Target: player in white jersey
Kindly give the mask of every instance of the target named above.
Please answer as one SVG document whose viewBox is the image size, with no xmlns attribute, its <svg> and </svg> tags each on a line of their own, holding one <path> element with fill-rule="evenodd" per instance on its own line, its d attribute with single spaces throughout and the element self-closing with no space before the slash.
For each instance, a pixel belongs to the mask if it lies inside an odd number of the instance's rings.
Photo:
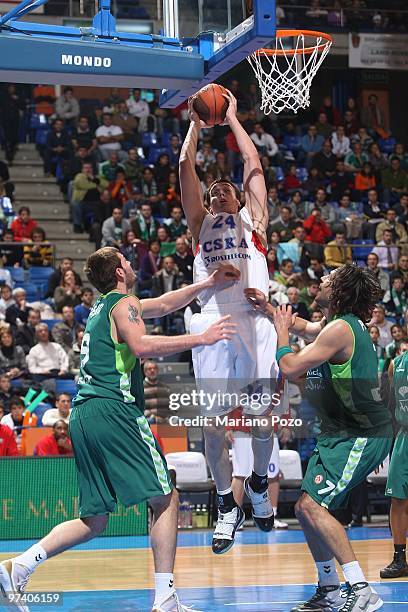
<svg viewBox="0 0 408 612">
<path fill-rule="evenodd" d="M 201 185 L 194 168 L 201 123 L 189 100 L 190 127 L 182 148 L 180 159 L 180 179 L 183 209 L 197 250 L 194 265 L 194 280 L 205 278 L 222 262 L 230 263 L 240 271 L 240 280 L 220 291 L 205 291 L 200 294 L 201 312 L 192 316 L 191 333 L 197 333 L 222 313 L 231 314 L 233 322 L 238 325 L 237 332 L 229 347 L 224 343 L 218 343 L 219 349 L 214 351 L 198 350 L 192 352 L 195 375 L 200 387 L 213 398 L 201 406 L 207 416 L 225 415 L 237 406 L 223 401 L 231 393 L 240 394 L 248 390 L 247 383 L 252 384 L 252 390 L 265 391 L 264 384 L 276 378 L 277 368 L 275 361 L 276 334 L 273 324 L 260 313 L 251 308 L 244 294 L 244 288 L 257 288 L 268 296 L 269 280 L 266 261 L 266 231 L 268 223 L 267 195 L 263 173 L 258 153 L 252 141 L 239 122 L 236 115 L 236 99 L 228 92 L 229 105 L 225 119 L 235 136 L 244 161 L 244 183 L 245 204 L 241 209 L 240 192 L 230 181 L 224 179 L 213 182 L 203 200 Z M 220 555 L 232 547 L 236 530 L 244 522 L 244 513 L 234 500 L 231 487 L 232 475 L 225 439 L 224 427 L 213 420 L 214 425 L 204 428 L 207 459 L 217 487 L 219 512 L 212 545 L 213 552 Z M 245 490 L 251 501 L 254 521 L 263 532 L 273 529 L 273 512 L 268 493 L 267 471 L 273 447 L 273 434 L 269 419 L 259 419 L 251 428 L 254 465 L 252 475 L 245 480 Z M 259 417 L 269 411 L 269 405 L 258 406 L 251 403 L 243 407 L 244 412 Z"/>
</svg>

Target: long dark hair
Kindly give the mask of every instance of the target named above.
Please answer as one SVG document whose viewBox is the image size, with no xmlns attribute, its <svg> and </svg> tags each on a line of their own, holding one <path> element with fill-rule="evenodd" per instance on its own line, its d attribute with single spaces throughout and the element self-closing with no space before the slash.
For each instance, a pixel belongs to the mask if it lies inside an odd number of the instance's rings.
<svg viewBox="0 0 408 612">
<path fill-rule="evenodd" d="M 373 310 L 382 297 L 382 292 L 381 287 L 376 277 L 369 271 L 359 267 L 355 264 L 345 264 L 339 268 L 331 277 L 331 292 L 329 309 L 331 318 L 337 315 L 353 314 L 364 322 L 368 322 L 371 318 Z"/>
</svg>

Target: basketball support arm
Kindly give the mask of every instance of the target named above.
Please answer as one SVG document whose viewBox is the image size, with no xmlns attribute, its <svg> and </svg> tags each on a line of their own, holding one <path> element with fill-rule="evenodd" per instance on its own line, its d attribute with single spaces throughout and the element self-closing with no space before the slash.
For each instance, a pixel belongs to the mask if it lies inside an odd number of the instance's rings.
<svg viewBox="0 0 408 612">
<path fill-rule="evenodd" d="M 72 27 L 18 21 L 22 17 L 49 0 L 25 0 L 0 18 L 0 81 L 10 82 L 105 86 L 110 87 L 143 87 L 165 89 L 161 99 L 161 106 L 176 107 L 201 87 L 215 80 L 253 51 L 267 44 L 275 33 L 275 13 L 271 0 L 254 0 L 254 15 L 228 34 L 224 42 L 221 35 L 204 34 L 195 39 L 177 39 L 177 0 L 170 0 L 171 6 L 165 3 L 166 29 L 165 36 L 119 32 L 116 28 L 116 21 L 111 12 L 111 0 L 99 0 L 99 11 L 95 16 L 91 27 Z"/>
</svg>

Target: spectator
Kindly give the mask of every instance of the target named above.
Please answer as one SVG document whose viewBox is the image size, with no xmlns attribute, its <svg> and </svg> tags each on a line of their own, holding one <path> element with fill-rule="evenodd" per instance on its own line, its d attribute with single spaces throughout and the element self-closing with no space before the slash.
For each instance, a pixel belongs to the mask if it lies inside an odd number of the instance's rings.
<svg viewBox="0 0 408 612">
<path fill-rule="evenodd" d="M 53 124 L 52 128 L 48 134 L 43 156 L 44 160 L 44 173 L 45 177 L 49 177 L 52 173 L 56 176 L 57 167 L 62 163 L 68 160 L 71 153 L 71 139 L 64 127 L 64 122 L 60 119 L 56 119 Z"/>
<path fill-rule="evenodd" d="M 169 255 L 174 255 L 175 251 L 175 242 L 170 240 L 170 234 L 167 225 L 163 225 L 158 228 L 157 233 L 157 237 L 160 242 L 160 253 L 162 257 Z"/>
<path fill-rule="evenodd" d="M 379 223 L 383 221 L 385 214 L 385 208 L 382 203 L 379 202 L 377 190 L 373 189 L 370 189 L 367 194 L 368 201 L 364 204 L 363 213 L 367 220 L 366 229 L 365 228 L 366 233 L 370 239 L 375 239 L 376 228 Z"/>
<path fill-rule="evenodd" d="M 26 356 L 30 350 L 37 342 L 35 332 L 35 327 L 39 324 L 41 319 L 41 315 L 39 310 L 31 309 L 28 313 L 28 317 L 27 322 L 22 325 L 18 327 L 16 334 L 16 345 L 22 348 Z"/>
<path fill-rule="evenodd" d="M 76 332 L 76 339 L 72 347 L 68 353 L 69 369 L 69 373 L 77 379 L 79 375 L 80 370 L 81 352 L 81 347 L 84 334 L 84 329 L 78 328 Z"/>
<path fill-rule="evenodd" d="M 406 341 L 406 333 L 402 326 L 395 323 L 390 329 L 393 341 L 385 347 L 385 355 L 387 359 L 394 359 L 397 355 L 400 348 L 401 342 Z"/>
<path fill-rule="evenodd" d="M 144 415 L 150 423 L 162 423 L 167 421 L 170 414 L 169 405 L 170 388 L 158 379 L 159 368 L 156 362 L 152 361 L 146 361 L 143 366 L 145 377 L 143 381 L 145 402 L 145 408 Z"/>
<path fill-rule="evenodd" d="M 369 332 L 378 361 L 378 371 L 380 374 L 383 372 L 385 360 L 385 348 L 379 345 L 380 332 L 378 327 L 376 325 L 370 324 L 369 328 Z"/>
<path fill-rule="evenodd" d="M 372 135 L 376 134 L 383 138 L 388 136 L 385 119 L 385 115 L 378 105 L 378 96 L 372 93 L 368 98 L 368 104 L 363 108 L 361 116 L 361 122 L 363 126 L 367 128 Z"/>
<path fill-rule="evenodd" d="M 397 220 L 404 225 L 406 229 L 408 226 L 408 193 L 402 193 L 400 196 L 399 203 L 393 207 L 397 215 Z"/>
<path fill-rule="evenodd" d="M 141 89 L 129 89 L 129 98 L 125 101 L 130 114 L 134 117 L 137 117 L 139 121 L 139 130 L 141 133 L 147 131 L 148 124 L 147 121 L 150 114 L 150 109 L 148 103 L 144 100 L 141 99 Z"/>
<path fill-rule="evenodd" d="M 84 327 L 85 327 L 87 321 L 91 311 L 94 300 L 94 293 L 92 287 L 85 287 L 81 289 L 80 298 L 81 296 L 81 304 L 74 306 L 74 316 L 76 323 Z"/>
<path fill-rule="evenodd" d="M 336 218 L 336 214 L 333 206 L 330 205 L 327 201 L 327 194 L 325 188 L 320 188 L 316 191 L 315 200 L 315 207 L 318 207 L 320 209 L 323 220 L 330 226 L 335 222 Z"/>
<path fill-rule="evenodd" d="M 339 207 L 336 212 L 337 220 L 345 226 L 347 239 L 361 238 L 363 222 L 362 216 L 359 212 L 356 204 L 350 201 L 350 196 L 345 194 L 340 198 Z"/>
<path fill-rule="evenodd" d="M 153 277 L 152 288 L 152 297 L 158 297 L 170 291 L 178 289 L 184 280 L 182 275 L 175 266 L 175 262 L 173 256 L 167 256 L 163 258 L 162 267 L 159 271 L 157 271 Z"/>
<path fill-rule="evenodd" d="M 402 276 L 404 280 L 404 284 L 408 283 L 408 255 L 407 255 L 402 254 L 399 258 L 398 263 L 398 268 L 397 266 L 396 272 Z"/>
<path fill-rule="evenodd" d="M 374 247 L 373 252 L 378 256 L 379 262 L 379 267 L 385 270 L 392 271 L 396 268 L 398 260 L 398 248 L 393 241 L 393 232 L 389 229 L 384 229 L 382 233 L 383 239 L 377 243 L 376 247 Z"/>
<path fill-rule="evenodd" d="M 5 321 L 10 324 L 12 328 L 15 328 L 22 325 L 28 321 L 28 315 L 31 309 L 27 304 L 26 299 L 26 293 L 25 289 L 21 288 L 17 288 L 13 290 L 14 304 L 10 305 L 6 310 L 5 317 Z"/>
<path fill-rule="evenodd" d="M 336 171 L 332 177 L 330 183 L 330 187 L 333 201 L 338 201 L 343 194 L 351 195 L 351 191 L 354 185 L 354 179 L 353 174 L 345 170 L 345 165 L 343 160 L 337 160 L 336 165 Z"/>
<path fill-rule="evenodd" d="M 391 157 L 390 166 L 382 171 L 382 184 L 384 195 L 384 200 L 392 204 L 397 202 L 401 194 L 408 189 L 407 173 L 401 169 L 400 161 L 398 157 Z"/>
<path fill-rule="evenodd" d="M 133 193 L 132 184 L 127 178 L 124 170 L 118 168 L 116 175 L 115 180 L 109 184 L 109 189 L 114 205 L 120 207 L 122 210 L 124 206 L 128 201 L 132 200 Z"/>
<path fill-rule="evenodd" d="M 355 183 L 354 185 L 356 196 L 360 200 L 364 198 L 369 189 L 376 189 L 376 178 L 369 163 L 364 163 L 362 169 L 356 173 L 355 178 Z"/>
<path fill-rule="evenodd" d="M 132 268 L 135 272 L 139 267 L 139 252 L 143 249 L 143 254 L 145 254 L 145 250 L 140 239 L 136 238 L 135 232 L 131 229 L 126 232 L 124 236 L 123 241 L 120 247 L 120 251 L 130 263 Z"/>
<path fill-rule="evenodd" d="M 178 269 L 182 274 L 185 282 L 189 284 L 193 283 L 193 272 L 194 258 L 189 250 L 188 245 L 184 237 L 177 237 L 175 243 L 176 249 L 175 253 L 173 257 L 176 265 Z"/>
<path fill-rule="evenodd" d="M 23 348 L 15 345 L 13 336 L 11 332 L 7 330 L 0 331 L 0 370 L 3 374 L 7 374 L 10 379 L 20 378 L 25 376 L 27 372 L 26 360 Z"/>
<path fill-rule="evenodd" d="M 8 427 L 13 433 L 17 446 L 19 455 L 21 452 L 22 434 L 24 419 L 24 414 L 25 408 L 23 400 L 17 396 L 13 396 L 10 401 L 10 413 L 1 418 L 0 425 Z"/>
<path fill-rule="evenodd" d="M 162 153 L 159 157 L 155 164 L 154 169 L 154 173 L 158 191 L 162 193 L 165 193 L 169 178 L 169 175 L 172 169 L 169 162 L 169 155 L 166 153 Z"/>
<path fill-rule="evenodd" d="M 139 273 L 140 285 L 140 289 L 150 290 L 152 286 L 152 281 L 153 275 L 157 273 L 161 264 L 160 243 L 158 240 L 151 240 L 148 253 L 142 258 Z"/>
<path fill-rule="evenodd" d="M 97 128 L 95 134 L 98 141 L 98 150 L 102 160 L 108 160 L 111 153 L 114 151 L 118 153 L 119 158 L 124 157 L 121 144 L 124 139 L 123 131 L 120 127 L 112 124 L 112 115 L 109 113 L 103 113 L 103 124 Z"/>
<path fill-rule="evenodd" d="M 171 171 L 169 174 L 168 184 L 165 187 L 165 191 L 164 198 L 165 196 L 163 211 L 167 217 L 168 211 L 172 209 L 174 205 L 175 206 L 180 206 L 181 202 L 181 194 L 179 181 L 177 172 Z"/>
<path fill-rule="evenodd" d="M 309 217 L 304 221 L 303 225 L 305 229 L 306 233 L 306 240 L 314 243 L 321 244 L 325 244 L 326 240 L 333 234 L 331 230 L 322 217 L 321 210 L 318 208 L 314 208 L 311 213 Z"/>
<path fill-rule="evenodd" d="M 389 165 L 385 156 L 381 151 L 377 143 L 373 142 L 369 147 L 368 156 L 368 160 L 372 167 L 376 175 L 377 182 L 381 182 L 381 174 L 384 169 Z"/>
<path fill-rule="evenodd" d="M 318 168 L 313 166 L 308 170 L 308 177 L 302 185 L 302 192 L 307 194 L 312 195 L 317 192 L 318 189 L 324 188 L 325 180 L 320 177 Z"/>
<path fill-rule="evenodd" d="M 3 130 L 5 155 L 6 159 L 9 163 L 13 162 L 14 156 L 17 149 L 19 134 L 20 121 L 24 115 L 24 102 L 19 95 L 14 84 L 8 84 L 0 102 L 0 112 L 1 122 Z"/>
<path fill-rule="evenodd" d="M 291 212 L 290 208 L 286 206 L 282 206 L 280 210 L 280 215 L 268 229 L 268 233 L 274 232 L 278 232 L 281 242 L 288 242 L 293 236 L 293 230 L 296 225 L 294 221 L 291 217 Z"/>
<path fill-rule="evenodd" d="M 62 309 L 62 321 L 55 324 L 52 330 L 52 336 L 54 341 L 56 342 L 68 353 L 72 347 L 76 337 L 76 331 L 83 327 L 75 321 L 74 314 L 74 310 L 72 306 L 65 305 Z"/>
<path fill-rule="evenodd" d="M 61 346 L 55 342 L 51 342 L 49 338 L 49 332 L 47 324 L 41 323 L 36 326 L 36 332 L 37 344 L 32 348 L 27 356 L 27 361 L 29 373 L 36 381 L 45 383 L 50 379 L 58 377 L 65 378 L 68 371 L 68 358 L 67 354 Z M 48 390 L 50 387 L 48 384 Z"/>
<path fill-rule="evenodd" d="M 310 256 L 308 246 L 309 246 L 305 241 L 306 233 L 302 223 L 298 223 L 295 227 L 293 231 L 293 238 L 287 243 L 297 245 L 297 256 L 295 261 L 298 266 L 303 270 L 307 266 L 310 260 Z"/>
<path fill-rule="evenodd" d="M 53 426 L 53 432 L 50 434 L 42 438 L 37 444 L 34 450 L 34 455 L 39 456 L 73 456 L 73 451 L 71 441 L 68 435 L 68 425 L 61 419 L 55 422 Z"/>
<path fill-rule="evenodd" d="M 309 166 L 312 164 L 312 160 L 315 154 L 319 152 L 322 148 L 324 143 L 324 137 L 317 133 L 317 129 L 315 125 L 310 125 L 308 129 L 307 134 L 301 138 L 301 153 L 304 154 L 300 156 L 299 161 L 306 160 L 306 165 Z"/>
<path fill-rule="evenodd" d="M 16 303 L 12 295 L 11 287 L 6 284 L 0 287 L 0 321 L 4 321 L 7 308 Z"/>
<path fill-rule="evenodd" d="M 171 213 L 171 218 L 165 222 L 170 234 L 170 239 L 173 240 L 185 234 L 187 228 L 187 224 L 183 216 L 183 211 L 181 206 L 173 206 Z"/>
<path fill-rule="evenodd" d="M 278 191 L 276 187 L 277 186 L 269 187 L 267 195 L 268 197 L 267 201 L 269 217 L 269 222 L 272 226 L 277 219 L 282 203 L 278 195 Z"/>
<path fill-rule="evenodd" d="M 102 246 L 114 246 L 119 248 L 123 240 L 124 234 L 131 228 L 128 220 L 123 218 L 122 211 L 119 207 L 113 207 L 112 216 L 105 220 L 102 226 Z"/>
<path fill-rule="evenodd" d="M 25 266 L 29 267 L 38 266 L 51 266 L 53 258 L 53 249 L 46 237 L 45 229 L 36 226 L 31 233 L 31 242 L 24 245 L 23 249 Z"/>
<path fill-rule="evenodd" d="M 345 168 L 348 172 L 355 173 L 359 172 L 363 168 L 364 164 L 368 162 L 368 155 L 362 151 L 361 143 L 357 142 L 353 144 L 352 149 L 346 156 L 344 160 L 345 164 Z"/>
<path fill-rule="evenodd" d="M 9 287 L 13 286 L 13 281 L 10 273 L 9 270 L 0 267 L 0 287 L 6 285 Z M 0 264 L 1 266 L 1 262 L 0 260 Z"/>
<path fill-rule="evenodd" d="M 118 88 L 112 88 L 111 91 L 110 95 L 104 100 L 104 106 L 106 106 L 112 109 L 120 104 L 124 101 L 123 97 L 119 94 L 119 92 Z"/>
<path fill-rule="evenodd" d="M 231 180 L 231 169 L 228 164 L 224 152 L 218 151 L 216 154 L 216 159 L 214 164 L 210 164 L 207 171 L 213 175 L 217 179 L 228 178 L 226 179 Z"/>
<path fill-rule="evenodd" d="M 178 167 L 181 149 L 181 145 L 179 136 L 177 134 L 173 134 L 170 138 L 170 145 L 168 150 L 170 163 L 171 167 Z"/>
<path fill-rule="evenodd" d="M 301 182 L 297 176 L 297 168 L 296 164 L 290 164 L 283 183 L 283 189 L 285 194 L 289 195 L 293 193 L 298 190 L 301 186 Z"/>
<path fill-rule="evenodd" d="M 374 141 L 371 137 L 367 132 L 365 127 L 359 127 L 357 133 L 352 136 L 351 140 L 352 144 L 358 142 L 361 146 L 362 151 L 367 154 L 368 154 L 370 146 L 372 145 Z"/>
<path fill-rule="evenodd" d="M 391 231 L 392 235 L 392 239 L 394 243 L 398 245 L 401 242 L 406 242 L 408 238 L 407 231 L 402 223 L 397 222 L 397 215 L 395 209 L 387 209 L 385 216 L 385 220 L 381 222 L 377 225 L 376 232 L 376 241 L 379 242 L 380 241 L 384 231 L 387 229 Z"/>
<path fill-rule="evenodd" d="M 21 206 L 18 211 L 18 215 L 11 224 L 10 228 L 13 233 L 14 239 L 17 242 L 30 242 L 31 238 L 31 234 L 33 230 L 38 226 L 37 222 L 30 217 L 31 213 L 29 207 L 25 206 Z"/>
<path fill-rule="evenodd" d="M 350 140 L 345 134 L 345 130 L 343 125 L 339 125 L 336 130 L 332 135 L 331 139 L 332 145 L 332 150 L 333 154 L 339 158 L 343 158 L 349 153 L 350 149 Z"/>
<path fill-rule="evenodd" d="M 379 267 L 379 260 L 378 256 L 374 251 L 368 255 L 367 260 L 367 268 L 377 279 L 380 284 L 381 288 L 384 293 L 389 290 L 389 276 L 384 270 Z M 407 261 L 408 263 L 408 256 Z"/>
<path fill-rule="evenodd" d="M 86 156 L 91 156 L 93 157 L 97 150 L 97 140 L 89 125 L 89 118 L 83 115 L 79 117 L 78 123 L 76 127 L 72 133 L 72 144 L 75 151 L 79 152 L 80 148 L 84 150 Z"/>
<path fill-rule="evenodd" d="M 345 264 L 352 263 L 353 260 L 351 247 L 347 246 L 346 243 L 345 232 L 337 231 L 334 240 L 328 243 L 324 250 L 325 264 L 329 269 L 336 269 Z"/>
<path fill-rule="evenodd" d="M 115 125 L 120 127 L 123 133 L 125 142 L 135 145 L 139 121 L 136 117 L 128 112 L 127 104 L 123 101 L 118 104 L 118 110 L 113 116 L 112 123 Z"/>
<path fill-rule="evenodd" d="M 321 150 L 313 156 L 312 162 L 314 167 L 318 169 L 320 177 L 326 180 L 332 178 L 336 171 L 336 166 L 337 158 L 332 151 L 332 147 L 330 139 L 326 137 Z"/>
<path fill-rule="evenodd" d="M 318 116 L 318 119 L 315 125 L 316 125 L 317 133 L 322 136 L 326 139 L 330 138 L 331 135 L 333 131 L 333 127 L 328 121 L 327 114 L 324 112 L 320 112 Z"/>
<path fill-rule="evenodd" d="M 310 267 L 309 265 L 304 276 L 308 282 L 310 280 L 315 280 L 319 282 L 319 286 L 322 281 L 323 276 L 328 275 L 328 271 L 324 266 L 322 262 L 319 258 L 315 257 L 311 257 Z"/>
<path fill-rule="evenodd" d="M 56 286 L 60 285 L 63 273 L 67 270 L 73 270 L 73 259 L 69 257 L 64 257 L 59 264 L 58 268 L 51 274 L 48 280 L 48 287 L 46 297 L 53 297 Z M 82 281 L 79 275 L 74 271 L 75 281 L 76 285 L 80 286 L 82 285 Z"/>
<path fill-rule="evenodd" d="M 209 166 L 215 164 L 216 160 L 216 151 L 214 151 L 210 142 L 204 142 L 198 150 L 196 154 L 196 165 L 201 173 L 202 174 L 207 171 Z"/>
<path fill-rule="evenodd" d="M 310 279 L 307 284 L 307 286 L 302 289 L 299 294 L 299 302 L 303 303 L 306 307 L 310 316 L 311 313 L 318 308 L 316 297 L 320 289 L 320 282 L 314 279 Z"/>
<path fill-rule="evenodd" d="M 90 226 L 87 221 L 87 217 L 90 213 L 95 215 L 101 192 L 105 189 L 108 184 L 106 180 L 103 176 L 95 176 L 92 162 L 84 161 L 81 172 L 74 177 L 73 184 L 72 207 L 72 213 L 75 233 L 83 233 L 84 224 Z"/>
<path fill-rule="evenodd" d="M 71 396 L 67 393 L 61 393 L 57 395 L 55 403 L 55 408 L 48 409 L 43 415 L 42 420 L 42 425 L 46 427 L 52 427 L 59 420 L 63 420 L 68 426 L 71 412 Z"/>
<path fill-rule="evenodd" d="M 299 274 L 294 273 L 294 265 L 292 259 L 283 259 L 280 264 L 279 271 L 275 273 L 274 281 L 276 281 L 285 287 L 296 286 L 299 281 Z"/>
<path fill-rule="evenodd" d="M 404 282 L 402 276 L 394 272 L 391 277 L 391 288 L 384 296 L 383 300 L 386 310 L 386 314 L 396 318 L 397 322 L 403 321 L 403 316 L 407 310 L 408 302 L 408 297 L 404 287 Z"/>
<path fill-rule="evenodd" d="M 408 154 L 405 150 L 405 146 L 401 143 L 397 143 L 394 150 L 393 157 L 397 157 L 400 161 L 400 166 L 404 171 L 408 171 Z M 8 181 L 8 177 L 4 177 L 3 181 Z"/>
<path fill-rule="evenodd" d="M 279 158 L 278 154 L 279 150 L 275 140 L 271 134 L 266 133 L 261 123 L 256 123 L 254 127 L 254 132 L 250 135 L 251 139 L 255 145 L 260 157 L 263 155 L 267 155 L 272 165 L 279 165 Z"/>
<path fill-rule="evenodd" d="M 385 349 L 386 346 L 392 341 L 391 328 L 393 324 L 385 318 L 385 307 L 381 304 L 377 304 L 373 311 L 370 326 L 373 324 L 378 328 L 380 336 L 378 342 L 381 347 Z"/>
<path fill-rule="evenodd" d="M 58 118 L 63 120 L 67 126 L 73 126 L 76 122 L 78 118 L 80 113 L 80 109 L 79 104 L 73 94 L 73 89 L 70 87 L 65 87 L 61 96 L 56 100 L 55 107 L 55 111 Z"/>
<path fill-rule="evenodd" d="M 33 98 L 35 105 L 35 112 L 38 114 L 44 114 L 48 117 L 54 113 L 54 104 L 56 99 L 55 94 L 55 87 L 52 85 L 36 85 L 33 90 Z"/>
<path fill-rule="evenodd" d="M 69 306 L 73 308 L 81 303 L 81 287 L 77 285 L 74 272 L 68 269 L 63 273 L 60 285 L 54 290 L 54 299 L 56 311 L 60 313 L 62 312 L 65 306 Z"/>
<path fill-rule="evenodd" d="M 128 152 L 128 158 L 123 163 L 123 167 L 124 167 L 127 178 L 133 182 L 140 180 L 141 174 L 144 167 L 137 152 L 136 148 L 131 148 Z"/>
<path fill-rule="evenodd" d="M 19 455 L 18 449 L 15 437 L 13 431 L 9 426 L 0 424 L 0 457 L 17 456 Z"/>
<path fill-rule="evenodd" d="M 290 286 L 287 291 L 288 303 L 292 308 L 292 312 L 297 315 L 304 319 L 309 320 L 310 317 L 309 312 L 306 306 L 299 298 L 300 293 L 298 288 L 294 286 Z"/>
<path fill-rule="evenodd" d="M 96 165 L 92 156 L 93 155 L 89 155 L 87 149 L 84 147 L 79 147 L 75 153 L 73 157 L 71 157 L 69 167 L 66 172 L 65 183 L 68 184 L 63 186 L 67 195 L 67 201 L 72 197 L 72 193 L 68 196 L 68 186 L 69 182 L 73 180 L 77 174 L 82 173 L 82 168 L 84 163 L 91 163 L 93 170 L 94 174 L 96 174 Z M 70 185 L 71 189 L 72 191 L 72 185 Z"/>
<path fill-rule="evenodd" d="M 346 110 L 344 114 L 344 122 L 345 133 L 349 138 L 353 136 L 353 134 L 357 133 L 359 124 L 358 123 L 352 111 L 350 110 Z"/>
<path fill-rule="evenodd" d="M 4 414 L 8 414 L 10 411 L 10 401 L 13 396 L 11 392 L 11 382 L 10 377 L 6 374 L 2 374 L 0 377 L 0 402 L 3 406 L 3 410 Z"/>
<path fill-rule="evenodd" d="M 141 195 L 141 202 L 150 204 L 155 213 L 160 214 L 159 205 L 163 198 L 163 194 L 159 192 L 158 186 L 153 172 L 151 168 L 147 167 L 142 171 L 142 176 L 138 185 L 137 186 Z"/>
<path fill-rule="evenodd" d="M 100 164 L 100 174 L 107 182 L 107 183 L 115 180 L 118 170 L 124 170 L 124 165 L 119 162 L 119 157 L 117 151 L 111 151 L 109 154 L 108 160 Z"/>
<path fill-rule="evenodd" d="M 341 120 L 341 116 L 339 111 L 333 104 L 331 96 L 325 96 L 323 99 L 323 103 L 319 111 L 321 113 L 325 113 L 330 124 L 336 127 L 340 124 Z"/>
<path fill-rule="evenodd" d="M 153 217 L 151 204 L 143 203 L 140 208 L 140 211 L 137 213 L 136 218 L 131 221 L 131 227 L 135 234 L 136 238 L 145 242 L 146 244 L 150 241 L 156 239 L 157 235 L 158 224 Z"/>
</svg>

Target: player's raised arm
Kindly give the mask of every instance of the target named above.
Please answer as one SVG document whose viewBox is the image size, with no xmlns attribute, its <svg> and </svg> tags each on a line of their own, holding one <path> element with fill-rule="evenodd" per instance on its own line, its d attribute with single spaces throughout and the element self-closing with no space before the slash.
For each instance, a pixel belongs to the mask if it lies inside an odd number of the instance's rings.
<svg viewBox="0 0 408 612">
<path fill-rule="evenodd" d="M 207 213 L 204 204 L 201 185 L 195 169 L 196 157 L 199 134 L 201 126 L 199 117 L 193 109 L 192 102 L 193 101 L 189 100 L 189 112 L 191 123 L 180 153 L 179 172 L 182 204 L 189 228 L 196 244 L 198 243 L 201 226 L 204 218 Z"/>
<path fill-rule="evenodd" d="M 346 362 L 351 356 L 353 344 L 353 337 L 352 332 L 348 324 L 341 320 L 334 320 L 323 329 L 314 342 L 310 344 L 296 354 L 288 348 L 287 353 L 280 357 L 279 364 L 279 368 L 283 375 L 289 378 L 295 378 L 305 373 L 309 370 L 317 367 L 335 357 L 339 358 L 341 363 Z M 274 310 L 274 322 L 278 337 L 278 350 L 277 357 L 278 359 L 279 349 L 288 347 L 289 343 L 289 330 L 292 326 L 292 310 L 290 306 L 282 306 Z"/>
<path fill-rule="evenodd" d="M 121 300 L 114 308 L 111 315 L 112 319 L 112 332 L 116 337 L 116 342 L 125 342 L 133 354 L 138 358 L 153 357 L 163 357 L 203 345 L 211 345 L 220 340 L 229 340 L 235 332 L 235 324 L 229 322 L 230 314 L 221 318 L 204 332 L 199 334 L 176 336 L 149 336 L 146 332 L 145 326 L 141 314 L 141 306 L 139 300 L 132 295 Z"/>
<path fill-rule="evenodd" d="M 240 271 L 230 264 L 223 264 L 216 270 L 210 276 L 203 280 L 177 290 L 168 292 L 157 298 L 149 298 L 141 300 L 142 311 L 145 318 L 162 317 L 188 305 L 194 299 L 198 296 L 201 291 L 211 288 L 223 288 L 230 286 L 240 278 Z"/>
<path fill-rule="evenodd" d="M 235 97 L 228 91 L 229 106 L 226 113 L 226 122 L 230 127 L 237 141 L 244 163 L 243 184 L 246 202 L 246 206 L 253 222 L 255 230 L 266 247 L 267 239 L 266 234 L 268 223 L 267 193 L 266 189 L 264 176 L 257 149 L 249 136 L 240 123 L 236 115 L 237 109 L 237 103 Z"/>
</svg>

